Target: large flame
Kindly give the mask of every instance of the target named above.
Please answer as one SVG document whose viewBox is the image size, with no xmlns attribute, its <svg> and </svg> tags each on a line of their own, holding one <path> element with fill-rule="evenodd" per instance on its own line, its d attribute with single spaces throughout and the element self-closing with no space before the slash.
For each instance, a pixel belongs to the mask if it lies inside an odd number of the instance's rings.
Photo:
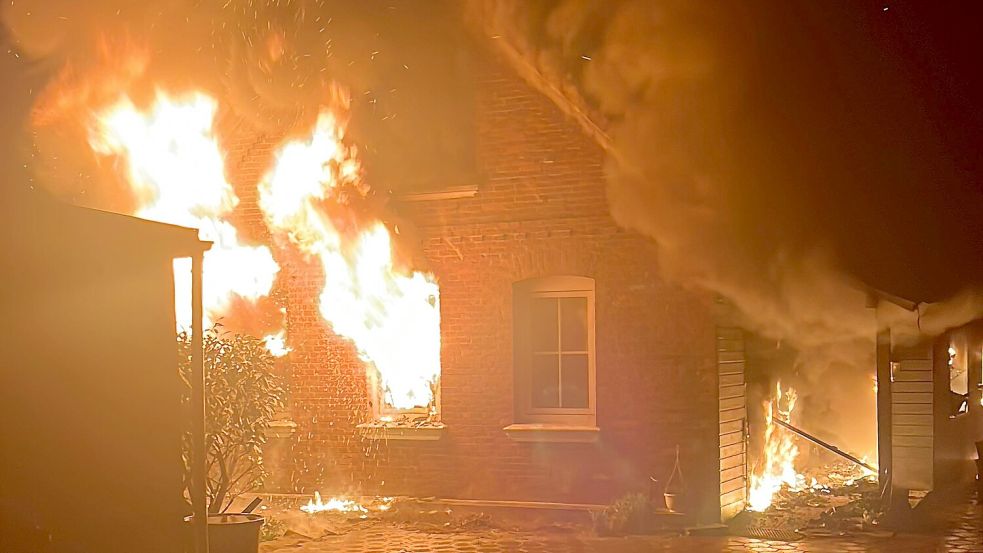
<svg viewBox="0 0 983 553">
<path fill-rule="evenodd" d="M 217 103 L 205 94 L 195 93 L 177 99 L 159 92 L 152 107 L 142 111 L 126 96 L 94 117 L 89 134 L 90 145 L 97 154 L 114 157 L 120 161 L 138 206 L 134 215 L 152 220 L 200 229 L 200 237 L 214 242 L 213 248 L 205 254 L 203 265 L 203 301 L 208 324 L 227 310 L 234 296 L 253 301 L 269 294 L 279 268 L 266 246 L 244 246 L 239 243 L 236 229 L 226 219 L 239 201 L 225 177 L 224 158 L 213 128 Z M 178 330 L 190 328 L 190 259 L 175 261 L 176 303 Z"/>
<path fill-rule="evenodd" d="M 286 236 L 304 253 L 319 259 L 324 271 L 324 286 L 319 299 L 320 313 L 336 333 L 353 341 L 361 357 L 377 371 L 382 402 L 396 410 L 432 406 L 434 386 L 440 375 L 439 289 L 432 275 L 397 269 L 394 265 L 390 232 L 380 221 L 363 224 L 353 231 L 346 225 L 343 230 L 328 212 L 328 208 L 343 203 L 342 191 L 353 188 L 364 190 L 359 180 L 360 168 L 354 150 L 343 143 L 344 127 L 333 113 L 325 111 L 320 114 L 311 136 L 305 140 L 289 141 L 278 150 L 274 167 L 259 184 L 259 202 L 271 230 Z"/>
<path fill-rule="evenodd" d="M 805 479 L 795 471 L 795 461 L 799 452 L 792 434 L 780 428 L 773 422 L 776 416 L 790 423 L 797 397 L 795 390 L 790 388 L 783 392 L 780 382 L 776 386 L 776 396 L 766 404 L 765 444 L 763 454 L 763 461 L 760 465 L 760 469 L 751 475 L 748 508 L 753 511 L 764 511 L 772 504 L 773 496 L 784 486 L 797 490 Z"/>
</svg>

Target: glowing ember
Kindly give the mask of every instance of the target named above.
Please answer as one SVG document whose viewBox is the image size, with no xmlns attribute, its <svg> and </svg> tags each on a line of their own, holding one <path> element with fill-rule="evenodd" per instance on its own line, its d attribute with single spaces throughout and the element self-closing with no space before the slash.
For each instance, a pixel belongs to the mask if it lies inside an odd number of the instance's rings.
<svg viewBox="0 0 983 553">
<path fill-rule="evenodd" d="M 343 205 L 342 189 L 366 190 L 359 180 L 360 169 L 354 150 L 343 144 L 344 129 L 332 112 L 321 113 L 310 139 L 287 142 L 278 150 L 274 167 L 259 184 L 259 202 L 271 230 L 286 236 L 303 252 L 318 259 L 323 267 L 324 286 L 320 295 L 320 313 L 338 335 L 351 339 L 363 360 L 371 364 L 378 374 L 370 374 L 370 381 L 378 380 L 384 403 L 399 410 L 426 407 L 434 401 L 432 385 L 440 375 L 439 289 L 432 275 L 394 268 L 390 231 L 378 220 L 352 230 L 348 221 L 342 226 L 331 218 L 326 207 Z"/>
<path fill-rule="evenodd" d="M 236 206 L 238 199 L 224 175 L 224 158 L 213 129 L 216 102 L 204 94 L 196 93 L 177 99 L 159 92 L 154 103 L 148 110 L 139 110 L 126 95 L 114 105 L 96 115 L 89 133 L 90 147 L 99 155 L 112 156 L 120 161 L 137 203 L 134 215 L 155 221 L 198 228 L 200 237 L 214 242 L 213 248 L 205 254 L 203 265 L 203 300 L 207 319 L 214 320 L 227 310 L 234 296 L 253 301 L 269 294 L 279 268 L 268 248 L 262 246 L 252 247 L 239 244 L 236 229 L 224 219 Z M 178 330 L 189 328 L 190 323 L 190 259 L 175 261 L 176 302 Z"/>
<path fill-rule="evenodd" d="M 772 419 L 776 416 L 791 424 L 791 415 L 794 409 L 797 396 L 794 390 L 790 388 L 783 393 L 779 382 L 776 388 L 776 397 L 766 404 L 765 446 L 760 470 L 751 475 L 748 508 L 753 511 L 764 511 L 771 505 L 773 497 L 784 485 L 792 489 L 800 489 L 805 479 L 795 471 L 794 462 L 799 453 L 792 434 L 778 427 Z"/>
</svg>

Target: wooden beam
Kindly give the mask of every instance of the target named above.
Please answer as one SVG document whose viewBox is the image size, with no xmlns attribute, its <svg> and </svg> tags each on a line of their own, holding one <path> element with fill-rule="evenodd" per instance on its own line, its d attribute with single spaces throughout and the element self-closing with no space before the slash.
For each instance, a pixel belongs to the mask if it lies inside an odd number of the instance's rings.
<svg viewBox="0 0 983 553">
<path fill-rule="evenodd" d="M 778 418 L 772 418 L 773 422 L 784 428 L 809 441 L 826 449 L 827 450 L 853 462 L 854 463 L 871 471 L 877 472 L 877 468 L 850 454 L 841 450 L 837 447 L 814 436 Z"/>
</svg>

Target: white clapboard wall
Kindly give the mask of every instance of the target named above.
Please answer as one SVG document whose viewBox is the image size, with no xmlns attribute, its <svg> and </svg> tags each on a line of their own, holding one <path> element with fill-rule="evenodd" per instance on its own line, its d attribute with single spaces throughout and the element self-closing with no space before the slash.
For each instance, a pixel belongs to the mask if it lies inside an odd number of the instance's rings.
<svg viewBox="0 0 983 553">
<path fill-rule="evenodd" d="M 891 385 L 892 411 L 892 448 L 893 487 L 914 490 L 932 490 L 934 480 L 933 468 L 934 454 L 933 371 L 932 351 L 928 347 L 896 354 L 892 364 L 893 381 Z"/>
<path fill-rule="evenodd" d="M 717 346 L 719 389 L 719 463 L 721 520 L 726 521 L 744 510 L 747 500 L 747 439 L 746 424 L 747 418 L 745 372 L 745 360 L 743 332 L 739 328 L 727 327 L 717 327 Z"/>
</svg>

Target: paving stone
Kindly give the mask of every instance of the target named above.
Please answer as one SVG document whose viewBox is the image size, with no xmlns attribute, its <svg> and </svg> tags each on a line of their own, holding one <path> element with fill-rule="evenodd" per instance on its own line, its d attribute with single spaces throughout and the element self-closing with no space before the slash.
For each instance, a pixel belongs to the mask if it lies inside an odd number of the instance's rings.
<svg viewBox="0 0 983 553">
<path fill-rule="evenodd" d="M 855 536 L 847 538 L 810 538 L 792 542 L 787 542 L 741 537 L 695 537 L 671 536 L 616 538 L 512 532 L 497 530 L 438 533 L 379 525 L 355 530 L 346 534 L 298 543 L 296 537 L 261 544 L 261 553 L 323 553 L 344 551 L 354 553 L 648 553 L 660 551 L 671 553 L 897 553 L 983 553 L 983 509 L 973 497 L 963 502 L 944 507 L 936 514 L 941 530 L 920 534 L 905 534 L 887 538 L 868 536 Z"/>
</svg>

